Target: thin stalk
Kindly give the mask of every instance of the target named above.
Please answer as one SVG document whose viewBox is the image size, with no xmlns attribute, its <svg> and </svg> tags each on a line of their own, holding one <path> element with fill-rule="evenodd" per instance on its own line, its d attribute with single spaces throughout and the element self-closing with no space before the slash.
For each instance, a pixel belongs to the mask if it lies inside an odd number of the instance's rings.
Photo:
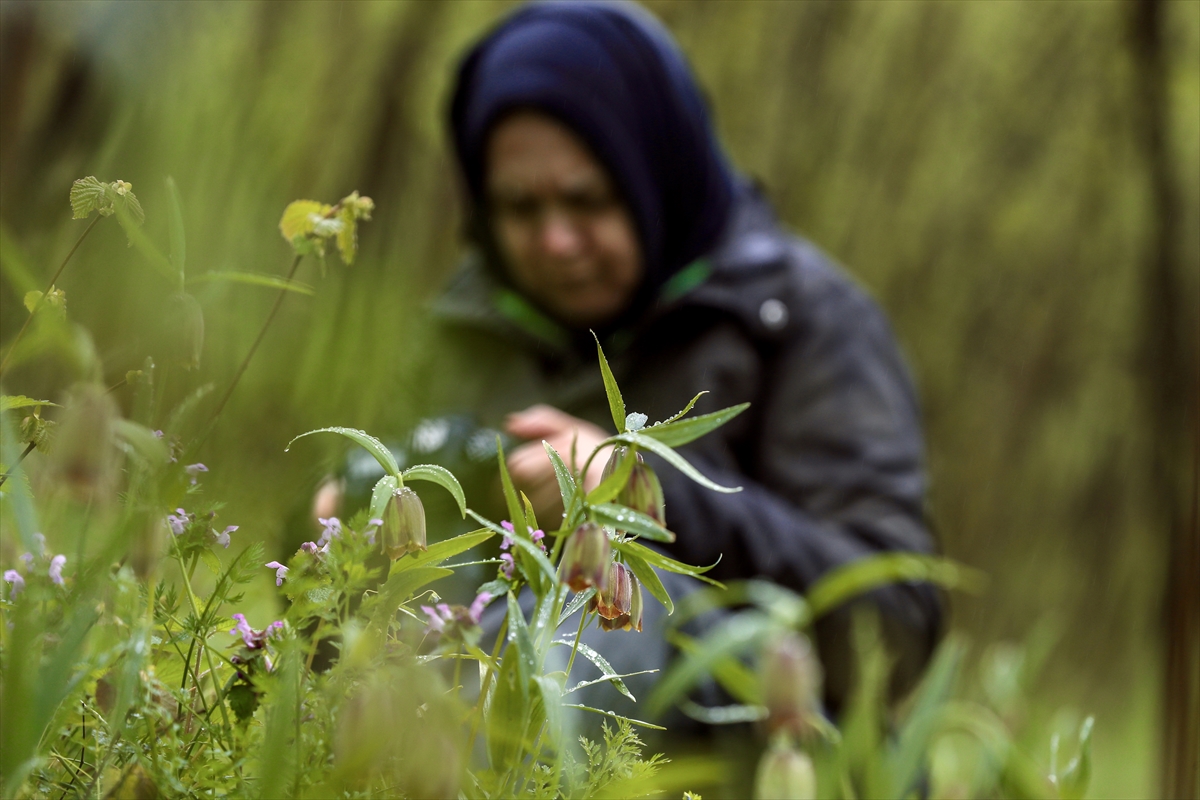
<svg viewBox="0 0 1200 800">
<path fill-rule="evenodd" d="M 30 442 L 26 448 L 17 459 L 11 468 L 0 476 L 0 486 L 2 486 L 10 476 L 15 469 L 36 447 L 35 443 Z"/>
<path fill-rule="evenodd" d="M 496 640 L 486 672 L 480 682 L 480 691 L 474 712 L 471 733 L 469 739 L 468 753 L 473 750 L 482 716 L 484 702 L 492 680 L 496 671 L 490 666 L 498 658 L 501 645 L 507 634 L 508 613 L 506 611 L 499 628 Z"/>
<path fill-rule="evenodd" d="M 227 730 L 232 730 L 219 685 L 217 681 L 217 674 L 206 641 L 201 641 L 200 646 L 208 663 L 210 677 L 216 696 L 216 701 L 220 708 L 222 718 Z M 177 547 L 176 548 L 176 559 L 179 564 L 184 578 L 185 588 L 195 618 L 199 621 L 202 617 L 191 586 L 190 576 Z"/>
<path fill-rule="evenodd" d="M 274 318 L 278 312 L 287 293 L 287 289 L 281 289 L 269 314 L 258 335 L 237 371 L 231 384 L 214 411 L 209 423 L 210 427 L 220 415 L 261 343 Z M 286 279 L 289 284 L 291 282 L 303 257 L 301 254 L 296 254 Z"/>
<path fill-rule="evenodd" d="M 34 316 L 57 281 L 66 265 L 87 236 L 103 217 L 98 214 L 77 240 L 52 277 L 45 291 L 30 312 L 0 365 L 0 376 L 4 370 L 16 347 Z"/>
<path fill-rule="evenodd" d="M 579 642 L 587 621 L 591 612 L 585 608 L 581 614 L 581 619 L 573 645 L 571 654 L 566 669 L 567 680 L 569 681 L 570 674 L 576 655 Z"/>
</svg>

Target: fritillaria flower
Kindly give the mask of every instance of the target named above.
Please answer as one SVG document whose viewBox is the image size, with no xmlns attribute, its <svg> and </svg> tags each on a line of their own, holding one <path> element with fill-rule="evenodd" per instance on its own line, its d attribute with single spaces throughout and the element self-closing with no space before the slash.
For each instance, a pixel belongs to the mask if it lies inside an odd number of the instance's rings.
<svg viewBox="0 0 1200 800">
<path fill-rule="evenodd" d="M 631 630 L 642 631 L 643 606 L 643 596 L 640 584 L 630 570 L 623 564 L 614 564 L 609 574 L 608 590 L 597 595 L 593 602 L 593 607 L 601 617 L 600 626 L 604 631 Z"/>
<path fill-rule="evenodd" d="M 652 468 L 646 465 L 640 453 L 631 454 L 628 447 L 615 447 L 604 468 L 602 480 L 606 479 L 616 472 L 626 458 L 632 457 L 636 459 L 628 480 L 617 495 L 616 502 L 651 517 L 661 525 L 665 525 L 665 506 L 660 482 Z"/>
<path fill-rule="evenodd" d="M 276 570 L 276 583 L 277 587 L 280 586 L 289 572 L 289 568 L 277 561 L 273 561 L 266 564 L 265 566 Z"/>
<path fill-rule="evenodd" d="M 612 560 L 611 546 L 607 534 L 601 526 L 593 522 L 584 522 L 569 537 L 564 547 L 559 569 L 560 580 L 569 586 L 572 591 L 580 592 L 594 585 L 601 592 L 607 588 L 609 566 Z"/>
<path fill-rule="evenodd" d="M 383 549 L 393 561 L 408 553 L 426 550 L 426 525 L 424 508 L 418 495 L 410 487 L 402 487 L 395 490 L 385 509 L 382 529 Z"/>
<path fill-rule="evenodd" d="M 773 733 L 782 730 L 797 736 L 805 736 L 812 732 L 812 719 L 819 714 L 822 674 L 817 657 L 807 637 L 799 633 L 790 632 L 768 643 L 763 652 L 760 667 L 761 684 L 764 688 L 764 704 L 768 710 L 767 727 Z"/>
<path fill-rule="evenodd" d="M 789 746 L 774 745 L 764 754 L 759 764 L 756 776 L 755 798 L 794 798 L 798 800 L 814 800 L 817 796 L 817 783 L 815 769 L 809 756 Z"/>
</svg>

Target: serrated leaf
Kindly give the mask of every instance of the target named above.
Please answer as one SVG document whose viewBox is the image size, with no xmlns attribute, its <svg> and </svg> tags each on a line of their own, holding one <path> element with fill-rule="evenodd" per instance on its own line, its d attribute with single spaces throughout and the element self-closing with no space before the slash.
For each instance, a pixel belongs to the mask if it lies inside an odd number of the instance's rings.
<svg viewBox="0 0 1200 800">
<path fill-rule="evenodd" d="M 32 315 L 37 308 L 43 296 L 43 292 L 39 290 L 28 291 L 24 296 L 23 303 L 29 313 Z"/>
<path fill-rule="evenodd" d="M 723 425 L 747 409 L 750 403 L 743 403 L 719 411 L 689 419 L 682 419 L 646 428 L 640 433 L 672 447 L 679 447 L 696 439 Z"/>
<path fill-rule="evenodd" d="M 369 519 L 382 519 L 386 510 L 387 505 L 398 486 L 398 481 L 394 475 L 385 475 L 378 480 L 373 488 L 369 511 Z"/>
<path fill-rule="evenodd" d="M 314 232 L 314 220 L 321 218 L 331 210 L 331 206 L 313 200 L 298 200 L 289 204 L 285 209 L 279 224 L 280 231 L 284 239 L 293 245 L 298 238 L 305 238 Z"/>
<path fill-rule="evenodd" d="M 187 279 L 188 285 L 213 282 L 228 282 L 255 285 L 298 293 L 307 296 L 311 296 L 315 293 L 312 286 L 295 280 L 288 280 L 281 276 L 259 273 L 236 271 L 210 271 Z"/>
<path fill-rule="evenodd" d="M 380 464 L 387 474 L 398 475 L 400 471 L 394 456 L 379 440 L 361 430 L 342 427 L 327 427 L 306 432 L 293 438 L 285 448 L 285 452 L 289 451 L 292 444 L 299 439 L 318 433 L 325 432 L 335 433 L 347 437 L 366 449 Z"/>
<path fill-rule="evenodd" d="M 734 493 L 742 491 L 742 487 L 723 487 L 710 480 L 666 444 L 643 433 L 625 433 L 612 438 L 613 440 L 628 444 L 634 444 L 659 456 L 695 482 L 711 490 L 723 493 Z"/>
<path fill-rule="evenodd" d="M 219 560 L 215 554 L 210 550 L 202 548 L 199 552 L 200 560 L 204 562 L 206 566 L 214 576 L 219 577 L 222 573 L 222 568 Z"/>
<path fill-rule="evenodd" d="M 617 432 L 621 433 L 625 431 L 626 414 L 625 405 L 616 381 L 612 373 L 602 347 L 594 331 L 593 336 L 596 342 L 599 362 L 606 394 L 614 423 Z"/>
<path fill-rule="evenodd" d="M 674 613 L 674 603 L 653 568 L 648 562 L 636 555 L 625 552 L 623 558 L 625 563 L 641 583 L 666 609 L 669 617 Z"/>
<path fill-rule="evenodd" d="M 429 464 L 415 465 L 403 471 L 402 476 L 404 480 L 416 480 L 436 483 L 449 491 L 454 498 L 459 508 L 461 516 L 465 519 L 466 513 L 466 505 L 464 492 L 456 477 L 447 469 L 438 465 Z"/>
<path fill-rule="evenodd" d="M 855 597 L 885 585 L 906 582 L 928 582 L 947 588 L 971 590 L 983 583 L 982 573 L 946 559 L 909 553 L 883 553 L 862 558 L 843 565 L 829 572 L 812 585 L 805 596 L 812 618 L 816 619 Z"/>
<path fill-rule="evenodd" d="M 49 401 L 38 400 L 22 395 L 16 395 L 12 396 L 0 396 L 0 411 L 5 411 L 27 407 L 39 407 L 43 406 L 60 407 L 60 405 Z"/>
<path fill-rule="evenodd" d="M 74 219 L 80 219 L 88 217 L 94 211 L 107 210 L 107 214 L 111 214 L 111 201 L 106 190 L 106 186 L 93 176 L 89 176 L 73 182 L 70 192 L 70 201 Z"/>
<path fill-rule="evenodd" d="M 676 537 L 673 533 L 659 525 L 653 518 L 627 507 L 610 503 L 604 503 L 591 506 L 591 515 L 600 523 L 650 540 L 662 542 L 674 542 Z"/>
<path fill-rule="evenodd" d="M 357 252 L 357 225 L 356 218 L 352 209 L 343 207 L 339 212 L 339 219 L 342 224 L 336 235 L 336 242 L 341 258 L 347 266 L 352 265 Z"/>
</svg>

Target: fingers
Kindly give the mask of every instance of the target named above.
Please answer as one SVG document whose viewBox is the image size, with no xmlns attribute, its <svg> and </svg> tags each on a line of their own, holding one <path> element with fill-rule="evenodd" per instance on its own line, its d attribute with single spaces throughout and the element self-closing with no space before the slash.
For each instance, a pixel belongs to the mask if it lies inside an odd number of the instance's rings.
<svg viewBox="0 0 1200 800">
<path fill-rule="evenodd" d="M 544 404 L 539 404 L 509 415 L 506 420 L 506 429 L 509 434 L 524 439 L 537 439 L 550 438 L 579 425 L 581 421 L 558 409 Z"/>
</svg>

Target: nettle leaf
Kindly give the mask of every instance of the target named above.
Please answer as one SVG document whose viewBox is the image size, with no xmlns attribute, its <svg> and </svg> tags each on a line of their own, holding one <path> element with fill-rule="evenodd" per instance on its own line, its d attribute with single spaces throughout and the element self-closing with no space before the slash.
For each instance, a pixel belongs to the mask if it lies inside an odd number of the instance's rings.
<svg viewBox="0 0 1200 800">
<path fill-rule="evenodd" d="M 62 407 L 57 404 L 49 401 L 38 400 L 22 395 L 17 395 L 13 396 L 0 396 L 0 411 L 6 411 L 20 408 L 49 406 L 54 407 Z"/>
<path fill-rule="evenodd" d="M 342 223 L 342 227 L 337 233 L 336 243 L 344 263 L 349 266 L 353 263 L 357 250 L 357 220 L 369 221 L 374 207 L 373 201 L 368 197 L 360 197 L 356 190 L 339 202 L 338 220 Z"/>
<path fill-rule="evenodd" d="M 299 439 L 318 433 L 327 432 L 339 434 L 348 438 L 360 445 L 375 457 L 388 475 L 399 475 L 400 471 L 394 456 L 382 442 L 363 431 L 356 429 L 341 427 L 327 427 L 306 432 L 293 438 L 285 448 L 285 452 L 289 451 L 292 444 Z"/>
<path fill-rule="evenodd" d="M 466 505 L 464 492 L 459 482 L 453 474 L 445 468 L 435 464 L 425 464 L 412 466 L 401 474 L 404 480 L 416 480 L 433 482 L 443 487 L 452 494 L 460 510 L 460 513 L 464 519 L 466 515 Z"/>
<path fill-rule="evenodd" d="M 303 239 L 314 232 L 315 221 L 322 218 L 333 208 L 329 205 L 310 200 L 298 200 L 291 203 L 286 207 L 279 224 L 280 231 L 284 239 L 295 245 L 297 239 Z"/>
<path fill-rule="evenodd" d="M 612 373 L 605 355 L 598 338 L 593 331 L 593 336 L 596 341 L 599 362 L 602 374 L 605 389 L 613 421 L 618 433 L 625 432 L 626 414 L 625 405 L 616 381 Z"/>
<path fill-rule="evenodd" d="M 106 191 L 106 186 L 92 175 L 73 182 L 70 192 L 70 201 L 74 219 L 80 219 L 88 217 L 93 211 L 97 211 L 106 216 L 113 213 L 112 202 Z"/>
</svg>

